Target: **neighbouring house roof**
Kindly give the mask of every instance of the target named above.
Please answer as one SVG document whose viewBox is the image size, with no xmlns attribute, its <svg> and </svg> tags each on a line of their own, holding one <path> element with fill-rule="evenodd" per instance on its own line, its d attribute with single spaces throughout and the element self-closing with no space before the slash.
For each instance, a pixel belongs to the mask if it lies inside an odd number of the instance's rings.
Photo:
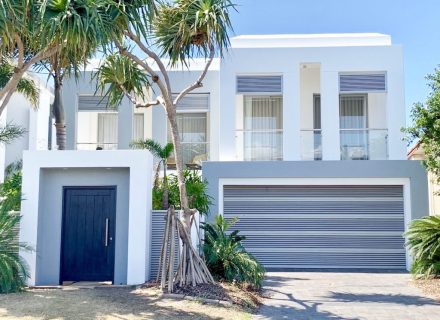
<svg viewBox="0 0 440 320">
<path fill-rule="evenodd" d="M 407 155 L 407 159 L 412 160 L 420 160 L 425 158 L 425 154 L 424 153 L 423 148 L 421 148 L 421 144 L 419 140 L 408 152 Z"/>
<path fill-rule="evenodd" d="M 343 33 L 339 34 L 288 34 L 266 35 L 243 35 L 231 38 L 231 48 L 264 48 L 287 47 L 336 47 L 359 46 L 389 46 L 392 44 L 391 40 L 391 36 L 385 34 L 375 33 Z"/>
</svg>

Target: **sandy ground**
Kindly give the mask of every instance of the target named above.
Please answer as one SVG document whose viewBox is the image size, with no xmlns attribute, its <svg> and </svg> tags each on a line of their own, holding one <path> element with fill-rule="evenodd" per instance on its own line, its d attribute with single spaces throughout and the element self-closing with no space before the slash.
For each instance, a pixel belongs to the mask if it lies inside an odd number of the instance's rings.
<svg viewBox="0 0 440 320">
<path fill-rule="evenodd" d="M 194 301 L 167 299 L 160 298 L 156 289 L 150 288 L 143 289 L 111 288 L 85 289 L 72 288 L 68 289 L 36 289 L 16 294 L 0 295 L 0 319 L 73 319 L 77 320 L 88 319 L 125 319 L 129 320 L 146 319 L 238 319 L 250 319 L 250 315 L 234 307 L 225 307 L 217 305 L 209 305 Z"/>
<path fill-rule="evenodd" d="M 424 293 L 440 302 L 440 278 L 435 278 L 437 279 L 417 280 L 413 280 L 414 284 L 424 292 Z"/>
</svg>

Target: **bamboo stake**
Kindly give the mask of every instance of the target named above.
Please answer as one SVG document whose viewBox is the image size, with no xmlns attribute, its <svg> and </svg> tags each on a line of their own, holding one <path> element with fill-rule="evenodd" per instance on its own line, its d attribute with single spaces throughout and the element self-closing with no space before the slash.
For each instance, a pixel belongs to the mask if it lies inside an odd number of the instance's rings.
<svg viewBox="0 0 440 320">
<path fill-rule="evenodd" d="M 164 245 L 166 241 L 166 227 L 168 222 L 166 218 L 167 218 L 167 214 L 165 217 L 165 229 L 163 234 L 160 254 L 159 261 L 159 265 L 156 277 L 156 283 L 158 283 L 160 278 L 161 267 L 163 262 L 164 254 Z"/>
<path fill-rule="evenodd" d="M 171 226 L 171 231 L 170 258 L 169 268 L 168 279 L 168 291 L 170 294 L 173 290 L 173 285 L 174 265 L 174 260 L 175 240 L 175 235 L 176 221 L 174 209 L 175 208 L 171 208 L 170 222 Z"/>
<path fill-rule="evenodd" d="M 169 225 L 170 209 L 168 209 L 167 219 L 165 233 L 165 238 L 166 240 L 164 244 L 164 260 L 162 265 L 161 276 L 161 289 L 163 289 L 165 288 L 166 276 L 166 260 L 168 243 Z"/>
</svg>

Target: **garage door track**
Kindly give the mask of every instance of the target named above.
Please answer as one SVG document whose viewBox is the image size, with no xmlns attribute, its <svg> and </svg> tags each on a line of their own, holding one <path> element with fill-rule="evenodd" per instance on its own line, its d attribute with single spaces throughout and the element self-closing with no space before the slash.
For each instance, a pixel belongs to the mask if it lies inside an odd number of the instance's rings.
<svg viewBox="0 0 440 320">
<path fill-rule="evenodd" d="M 390 319 L 403 320 L 440 320 L 440 304 L 422 294 L 420 290 L 411 284 L 411 276 L 404 273 L 346 273 L 324 272 L 290 272 L 288 273 L 268 273 L 264 286 L 265 292 L 270 298 L 266 299 L 258 314 L 254 316 L 254 320 L 271 319 L 285 319 L 300 320 L 304 319 L 317 320 L 338 319 L 361 320 L 386 320 Z"/>
</svg>

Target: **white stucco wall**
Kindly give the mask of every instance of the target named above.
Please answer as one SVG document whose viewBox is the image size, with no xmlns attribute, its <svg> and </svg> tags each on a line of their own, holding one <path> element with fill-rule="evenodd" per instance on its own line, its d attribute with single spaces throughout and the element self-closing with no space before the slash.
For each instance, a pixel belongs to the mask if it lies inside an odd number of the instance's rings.
<svg viewBox="0 0 440 320">
<path fill-rule="evenodd" d="M 220 160 L 235 160 L 236 156 L 234 139 L 235 135 L 235 79 L 237 74 L 282 74 L 284 87 L 283 97 L 284 119 L 284 160 L 298 160 L 300 156 L 300 130 L 302 126 L 300 108 L 300 64 L 312 62 L 321 64 L 320 81 L 322 116 L 323 144 L 323 160 L 340 160 L 339 131 L 339 93 L 338 76 L 340 72 L 370 72 L 374 71 L 387 73 L 386 114 L 389 145 L 389 159 L 394 160 L 405 159 L 406 148 L 400 128 L 405 125 L 405 115 L 402 47 L 397 45 L 382 45 L 384 46 L 323 47 L 259 48 L 232 48 L 229 53 L 221 63 L 220 72 L 220 85 L 221 91 L 219 128 L 221 133 L 219 144 Z"/>
<path fill-rule="evenodd" d="M 25 150 L 47 150 L 49 138 L 49 125 L 50 107 L 52 94 L 43 83 L 37 82 L 40 91 L 37 109 L 22 95 L 18 93 L 14 93 L 4 112 L 6 118 L 5 123 L 9 123 L 18 125 L 25 129 L 23 136 L 6 145 L 5 147 L 5 167 L 14 162 L 22 159 L 22 152 Z"/>
<path fill-rule="evenodd" d="M 32 246 L 36 250 L 31 252 L 21 251 L 20 253 L 29 266 L 30 277 L 28 281 L 28 285 L 45 284 L 59 284 L 51 282 L 56 280 L 59 270 L 55 261 L 59 255 L 59 235 L 61 206 L 60 191 L 61 186 L 76 185 L 85 185 L 110 184 L 119 186 L 117 200 L 122 202 L 117 205 L 117 221 L 126 220 L 117 227 L 124 240 L 116 244 L 117 262 L 115 283 L 138 284 L 146 282 L 145 274 L 149 274 L 149 266 L 146 262 L 150 256 L 150 247 L 148 242 L 151 236 L 151 189 L 152 157 L 149 152 L 138 150 L 115 150 L 113 151 L 24 151 L 22 191 L 24 195 L 21 208 L 22 219 L 20 229 L 20 240 Z M 123 238 L 126 230 L 126 242 Z"/>
</svg>

